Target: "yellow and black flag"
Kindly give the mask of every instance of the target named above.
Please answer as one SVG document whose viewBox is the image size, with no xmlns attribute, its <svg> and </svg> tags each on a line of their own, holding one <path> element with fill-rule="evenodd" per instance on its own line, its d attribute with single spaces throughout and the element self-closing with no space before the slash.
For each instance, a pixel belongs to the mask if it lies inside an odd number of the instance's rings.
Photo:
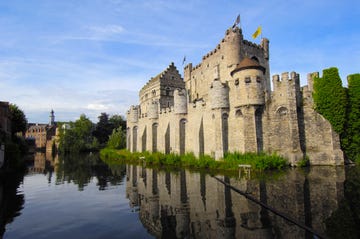
<svg viewBox="0 0 360 239">
<path fill-rule="evenodd" d="M 261 26 L 259 26 L 255 32 L 254 32 L 252 36 L 253 38 L 254 39 L 255 39 L 260 35 L 262 30 Z"/>
</svg>

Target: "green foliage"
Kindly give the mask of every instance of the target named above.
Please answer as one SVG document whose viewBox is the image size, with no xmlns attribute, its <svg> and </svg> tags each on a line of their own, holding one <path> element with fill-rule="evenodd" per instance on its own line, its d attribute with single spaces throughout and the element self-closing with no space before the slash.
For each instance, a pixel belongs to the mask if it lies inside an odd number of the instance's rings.
<svg viewBox="0 0 360 239">
<path fill-rule="evenodd" d="M 124 130 L 120 127 L 116 129 L 113 129 L 112 133 L 109 137 L 107 144 L 107 147 L 113 149 L 122 149 L 126 147 L 126 134 L 125 130 Z"/>
<path fill-rule="evenodd" d="M 342 145 L 344 149 L 346 154 L 350 159 L 355 160 L 360 158 L 360 74 L 354 74 L 348 76 L 348 103 L 347 120 L 345 132 L 343 136 Z"/>
<path fill-rule="evenodd" d="M 100 158 L 108 163 L 113 164 L 118 160 L 121 162 L 144 163 L 148 165 L 184 167 L 192 169 L 228 170 L 239 170 L 239 164 L 250 164 L 253 169 L 263 170 L 270 169 L 279 169 L 287 166 L 287 161 L 283 158 L 276 155 L 272 155 L 249 153 L 244 154 L 236 153 L 227 154 L 223 160 L 215 160 L 211 157 L 207 155 L 204 155 L 198 158 L 192 153 L 188 153 L 184 155 L 156 153 L 142 152 L 131 153 L 126 150 L 115 150 L 107 148 L 100 151 Z"/>
<path fill-rule="evenodd" d="M 306 167 L 310 165 L 310 161 L 308 156 L 306 156 L 306 157 L 299 161 L 297 164 L 298 167 Z"/>
<path fill-rule="evenodd" d="M 93 124 L 83 113 L 79 119 L 74 122 L 69 122 L 69 128 L 60 127 L 59 142 L 59 151 L 63 153 L 75 153 L 85 151 L 95 150 L 98 148 L 95 148 L 98 144 L 96 140 L 92 137 Z"/>
<path fill-rule="evenodd" d="M 103 144 L 107 142 L 109 136 L 112 132 L 112 127 L 109 121 L 109 117 L 108 114 L 104 113 L 100 113 L 102 114 L 97 118 L 99 119 L 98 123 L 97 123 L 94 131 L 93 132 L 93 136 L 95 136 L 100 144 Z"/>
<path fill-rule="evenodd" d="M 124 118 L 120 115 L 115 115 L 117 114 L 113 115 L 112 115 L 109 120 L 110 124 L 111 124 L 113 129 L 116 129 L 121 128 L 123 130 L 127 129 L 126 128 L 126 120 L 124 120 Z"/>
<path fill-rule="evenodd" d="M 333 128 L 337 133 L 343 133 L 346 117 L 346 106 L 347 102 L 346 93 L 345 89 L 342 86 L 342 82 L 339 75 L 337 68 L 333 67 L 332 68 L 324 69 L 323 72 L 323 77 L 314 79 L 314 91 L 313 96 L 315 104 L 315 108 L 317 112 L 324 116 L 331 124 Z"/>
<path fill-rule="evenodd" d="M 9 107 L 11 115 L 11 129 L 12 135 L 14 135 L 18 132 L 25 133 L 27 128 L 27 121 L 26 117 L 24 113 L 18 106 L 14 104 L 10 104 Z"/>
<path fill-rule="evenodd" d="M 109 118 L 109 115 L 105 113 L 101 113 L 101 114 L 98 118 L 99 120 L 93 132 L 93 136 L 96 137 L 101 146 L 105 146 L 105 145 L 109 139 L 109 137 L 113 132 L 114 134 L 114 129 L 116 129 L 125 130 L 126 126 L 126 122 L 121 115 L 114 115 Z M 121 146 L 116 146 L 119 147 L 125 147 L 123 143 Z"/>
</svg>

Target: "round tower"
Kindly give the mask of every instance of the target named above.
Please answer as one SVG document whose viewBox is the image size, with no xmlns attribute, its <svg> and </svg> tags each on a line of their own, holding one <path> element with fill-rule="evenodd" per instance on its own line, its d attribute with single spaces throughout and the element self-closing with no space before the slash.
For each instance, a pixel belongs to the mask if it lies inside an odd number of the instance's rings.
<svg viewBox="0 0 360 239">
<path fill-rule="evenodd" d="M 175 114 L 186 114 L 187 112 L 187 99 L 186 90 L 184 89 L 176 89 L 174 92 L 174 110 Z"/>
<path fill-rule="evenodd" d="M 210 94 L 210 100 L 211 108 L 213 109 L 224 108 L 228 108 L 229 106 L 229 89 L 227 85 L 228 84 L 221 83 L 221 81 L 217 79 L 215 79 L 212 83 L 210 89 L 209 96 Z"/>
<path fill-rule="evenodd" d="M 231 73 L 231 75 L 234 80 L 235 88 L 237 96 L 235 106 L 252 105 L 261 105 L 265 104 L 265 95 L 266 83 L 265 68 L 262 66 L 255 60 L 245 57 L 236 67 Z"/>
<path fill-rule="evenodd" d="M 223 44 L 224 54 L 224 59 L 226 63 L 227 67 L 235 66 L 240 60 L 241 43 L 243 39 L 243 37 L 240 29 L 236 27 L 235 29 L 231 28 L 226 31 L 226 34 L 222 44 Z"/>
<path fill-rule="evenodd" d="M 151 119 L 157 119 L 158 117 L 158 103 L 154 101 L 150 103 L 148 107 L 148 118 Z"/>
</svg>

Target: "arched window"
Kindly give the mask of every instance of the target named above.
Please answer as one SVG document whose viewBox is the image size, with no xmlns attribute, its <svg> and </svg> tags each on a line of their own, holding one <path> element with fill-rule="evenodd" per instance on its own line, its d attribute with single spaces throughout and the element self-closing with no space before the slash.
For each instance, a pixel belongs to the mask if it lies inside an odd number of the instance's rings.
<svg viewBox="0 0 360 239">
<path fill-rule="evenodd" d="M 255 56 L 251 57 L 251 59 L 259 63 L 259 59 Z"/>
<path fill-rule="evenodd" d="M 288 114 L 288 109 L 285 107 L 282 106 L 278 108 L 276 112 L 276 114 L 280 116 L 284 116 Z"/>
</svg>

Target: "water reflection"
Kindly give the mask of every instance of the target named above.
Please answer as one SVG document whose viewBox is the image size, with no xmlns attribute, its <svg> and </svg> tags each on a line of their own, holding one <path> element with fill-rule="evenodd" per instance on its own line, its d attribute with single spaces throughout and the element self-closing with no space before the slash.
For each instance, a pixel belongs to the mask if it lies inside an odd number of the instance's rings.
<svg viewBox="0 0 360 239">
<path fill-rule="evenodd" d="M 209 175 L 191 172 L 184 170 L 173 173 L 166 172 L 140 166 L 127 165 L 126 169 L 127 175 L 126 193 L 131 205 L 139 208 L 140 219 L 145 227 L 155 236 L 159 238 L 182 238 L 186 237 L 195 238 L 312 238 L 312 235 L 299 227 L 279 217 L 221 184 Z M 355 225 L 359 225 L 360 205 L 360 176 L 359 169 L 351 168 L 347 171 L 352 178 L 345 181 L 345 169 L 341 167 L 313 167 L 306 171 L 294 169 L 289 171 L 283 176 L 277 179 L 255 179 L 251 180 L 218 176 L 227 183 L 243 191 L 305 225 L 311 227 L 322 234 L 336 238 L 345 235 L 358 237 L 356 226 L 350 228 L 350 232 L 341 232 L 348 229 L 343 227 L 339 216 L 345 217 Z"/>
<path fill-rule="evenodd" d="M 22 192 L 18 192 L 18 188 L 23 181 L 23 175 L 21 172 L 20 174 L 0 175 L 0 239 L 5 232 L 5 228 L 6 224 L 11 223 L 14 219 L 16 217 L 20 215 L 20 211 L 23 209 L 24 201 L 24 196 Z"/>
</svg>

